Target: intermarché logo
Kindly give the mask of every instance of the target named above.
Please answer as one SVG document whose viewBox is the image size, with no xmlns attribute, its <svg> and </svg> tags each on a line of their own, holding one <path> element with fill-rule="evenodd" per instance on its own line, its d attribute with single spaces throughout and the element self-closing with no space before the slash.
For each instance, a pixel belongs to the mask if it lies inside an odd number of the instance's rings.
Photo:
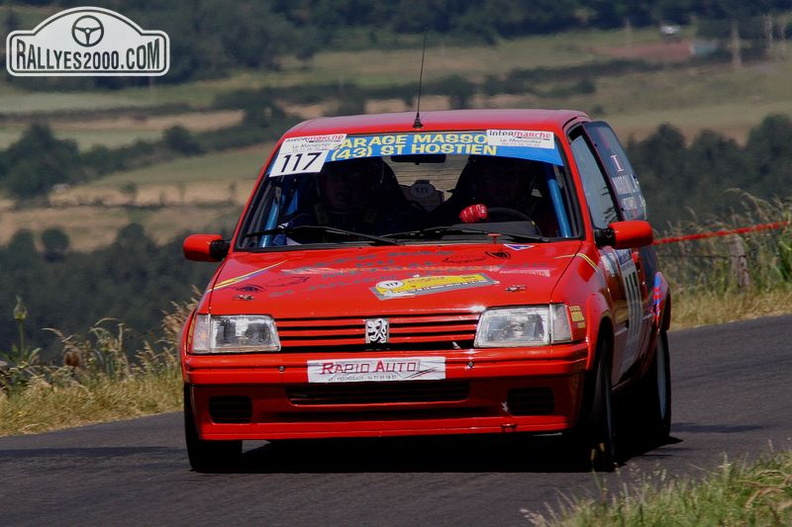
<svg viewBox="0 0 792 527">
<path fill-rule="evenodd" d="M 169 68 L 170 45 L 168 35 L 162 31 L 145 31 L 132 21 L 119 13 L 99 7 L 77 7 L 60 12 L 43 21 L 32 31 L 12 31 L 6 39 L 6 66 L 9 73 L 15 76 L 160 76 L 166 74 Z"/>
</svg>

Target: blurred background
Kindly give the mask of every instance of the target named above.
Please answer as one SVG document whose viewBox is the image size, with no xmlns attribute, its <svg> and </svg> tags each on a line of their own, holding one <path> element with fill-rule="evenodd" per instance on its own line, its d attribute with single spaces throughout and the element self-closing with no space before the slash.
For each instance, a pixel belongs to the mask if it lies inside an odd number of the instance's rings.
<svg viewBox="0 0 792 527">
<path fill-rule="evenodd" d="M 257 1 L 179 0 L 164 4 L 153 0 L 93 1 L 93 5 L 118 11 L 146 30 L 165 30 L 171 41 L 170 71 L 164 77 L 13 77 L 5 73 L 0 83 L 0 351 L 18 341 L 20 324 L 13 307 L 24 305 L 23 335 L 52 355 L 57 339 L 41 329 L 54 326 L 67 334 L 84 330 L 103 317 L 113 317 L 135 329 L 129 339 L 143 339 L 159 327 L 163 312 L 203 288 L 215 266 L 182 261 L 180 243 L 186 232 L 230 233 L 274 141 L 293 123 L 316 116 L 415 110 L 423 40 L 427 39 L 421 109 L 529 107 L 578 109 L 609 122 L 624 141 L 647 198 L 650 219 L 660 235 L 712 225 L 776 221 L 788 214 L 789 178 L 792 167 L 792 49 L 787 41 L 792 25 L 792 1 L 663 0 L 651 1 L 557 0 L 261 0 Z M 3 1 L 0 12 L 3 37 L 15 30 L 30 30 L 49 17 L 79 2 Z"/>
</svg>

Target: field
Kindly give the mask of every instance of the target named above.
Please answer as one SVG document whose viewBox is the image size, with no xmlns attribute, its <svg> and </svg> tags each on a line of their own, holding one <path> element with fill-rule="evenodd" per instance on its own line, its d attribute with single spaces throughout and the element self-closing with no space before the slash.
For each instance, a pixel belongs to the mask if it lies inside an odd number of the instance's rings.
<svg viewBox="0 0 792 527">
<path fill-rule="evenodd" d="M 157 242 L 167 242 L 183 232 L 210 229 L 214 232 L 232 228 L 252 187 L 258 171 L 273 145 L 262 145 L 232 152 L 187 158 L 133 171 L 115 174 L 91 183 L 51 194 L 49 207 L 28 207 L 17 209 L 8 201 L 0 205 L 0 244 L 6 243 L 17 230 L 23 228 L 38 232 L 51 227 L 59 227 L 69 236 L 73 250 L 87 251 L 113 242 L 118 230 L 133 221 L 141 224 Z M 134 183 L 137 189 L 134 197 L 121 191 L 130 183 Z"/>
<path fill-rule="evenodd" d="M 664 66 L 650 71 L 595 77 L 596 92 L 584 95 L 554 96 L 558 87 L 551 81 L 541 83 L 542 96 L 527 94 L 487 96 L 478 94 L 469 102 L 472 107 L 561 107 L 581 109 L 610 122 L 623 139 L 645 137 L 663 123 L 670 123 L 691 138 L 707 128 L 744 142 L 748 131 L 770 113 L 792 114 L 792 61 L 782 47 L 770 58 L 734 69 L 730 64 L 706 65 L 686 61 L 691 57 L 693 28 L 683 28 L 683 40 L 665 43 L 655 30 L 580 32 L 503 41 L 494 46 L 453 46 L 443 41 L 429 42 L 424 75 L 425 83 L 456 74 L 480 83 L 486 75 L 505 75 L 514 69 L 551 68 L 598 64 L 617 58 L 641 58 Z M 166 128 L 178 124 L 196 132 L 238 124 L 242 112 L 211 110 L 211 103 L 218 94 L 234 89 L 330 83 L 339 85 L 388 86 L 417 80 L 420 63 L 420 49 L 319 52 L 309 63 L 290 58 L 283 61 L 281 72 L 239 72 L 229 78 L 196 82 L 182 86 L 159 85 L 101 93 L 33 93 L 0 82 L 0 149 L 12 144 L 32 120 L 46 118 L 58 137 L 74 139 L 82 150 L 100 144 L 113 147 L 144 139 L 157 139 Z M 12 201 L 0 199 L 0 244 L 6 243 L 17 228 L 42 229 L 55 226 L 65 229 L 75 250 L 88 250 L 112 240 L 117 229 L 132 220 L 142 223 L 159 241 L 187 230 L 224 228 L 232 223 L 272 145 L 260 145 L 253 148 L 186 159 L 115 175 L 50 196 L 49 208 L 16 208 Z M 165 104 L 181 104 L 193 109 L 182 113 L 147 117 L 134 109 Z M 367 100 L 367 112 L 411 110 L 401 100 Z M 327 113 L 326 105 L 288 106 L 286 110 L 306 119 Z M 447 97 L 433 96 L 422 99 L 422 110 L 448 108 Z M 136 186 L 134 196 L 128 192 L 130 182 Z M 84 111 L 108 109 L 108 114 Z"/>
</svg>

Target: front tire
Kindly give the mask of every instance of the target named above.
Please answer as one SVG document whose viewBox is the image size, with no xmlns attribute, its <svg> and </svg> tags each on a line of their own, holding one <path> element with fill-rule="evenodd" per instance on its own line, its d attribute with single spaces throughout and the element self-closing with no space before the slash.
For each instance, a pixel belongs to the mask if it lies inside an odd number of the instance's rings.
<svg viewBox="0 0 792 527">
<path fill-rule="evenodd" d="M 581 463 L 588 469 L 600 472 L 611 472 L 615 470 L 618 461 L 616 435 L 616 417 L 610 369 L 610 347 L 607 341 L 601 340 L 597 344 L 596 366 L 589 378 L 579 424 L 573 434 L 573 446 Z"/>
<path fill-rule="evenodd" d="M 189 386 L 185 384 L 184 391 L 184 423 L 185 439 L 189 461 L 193 470 L 197 472 L 220 472 L 227 471 L 233 468 L 239 460 L 242 452 L 242 440 L 217 441 L 201 440 L 198 432 L 192 404 L 191 390 Z"/>
</svg>

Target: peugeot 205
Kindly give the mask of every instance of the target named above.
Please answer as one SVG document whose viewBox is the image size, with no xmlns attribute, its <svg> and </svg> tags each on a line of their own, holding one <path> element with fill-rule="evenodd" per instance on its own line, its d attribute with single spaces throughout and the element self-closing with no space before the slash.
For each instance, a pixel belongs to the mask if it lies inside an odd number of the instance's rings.
<svg viewBox="0 0 792 527">
<path fill-rule="evenodd" d="M 186 325 L 180 341 L 186 442 L 191 466 L 198 471 L 224 470 L 240 460 L 243 441 L 468 434 L 558 434 L 567 438 L 570 452 L 597 470 L 611 470 L 620 460 L 616 431 L 617 397 L 627 395 L 628 425 L 661 442 L 670 432 L 671 394 L 667 337 L 671 295 L 652 248 L 653 234 L 637 177 L 612 128 L 580 112 L 564 110 L 463 110 L 318 118 L 296 125 L 280 139 L 266 163 L 230 240 L 216 234 L 193 234 L 183 242 L 187 259 L 221 263 Z"/>
</svg>

